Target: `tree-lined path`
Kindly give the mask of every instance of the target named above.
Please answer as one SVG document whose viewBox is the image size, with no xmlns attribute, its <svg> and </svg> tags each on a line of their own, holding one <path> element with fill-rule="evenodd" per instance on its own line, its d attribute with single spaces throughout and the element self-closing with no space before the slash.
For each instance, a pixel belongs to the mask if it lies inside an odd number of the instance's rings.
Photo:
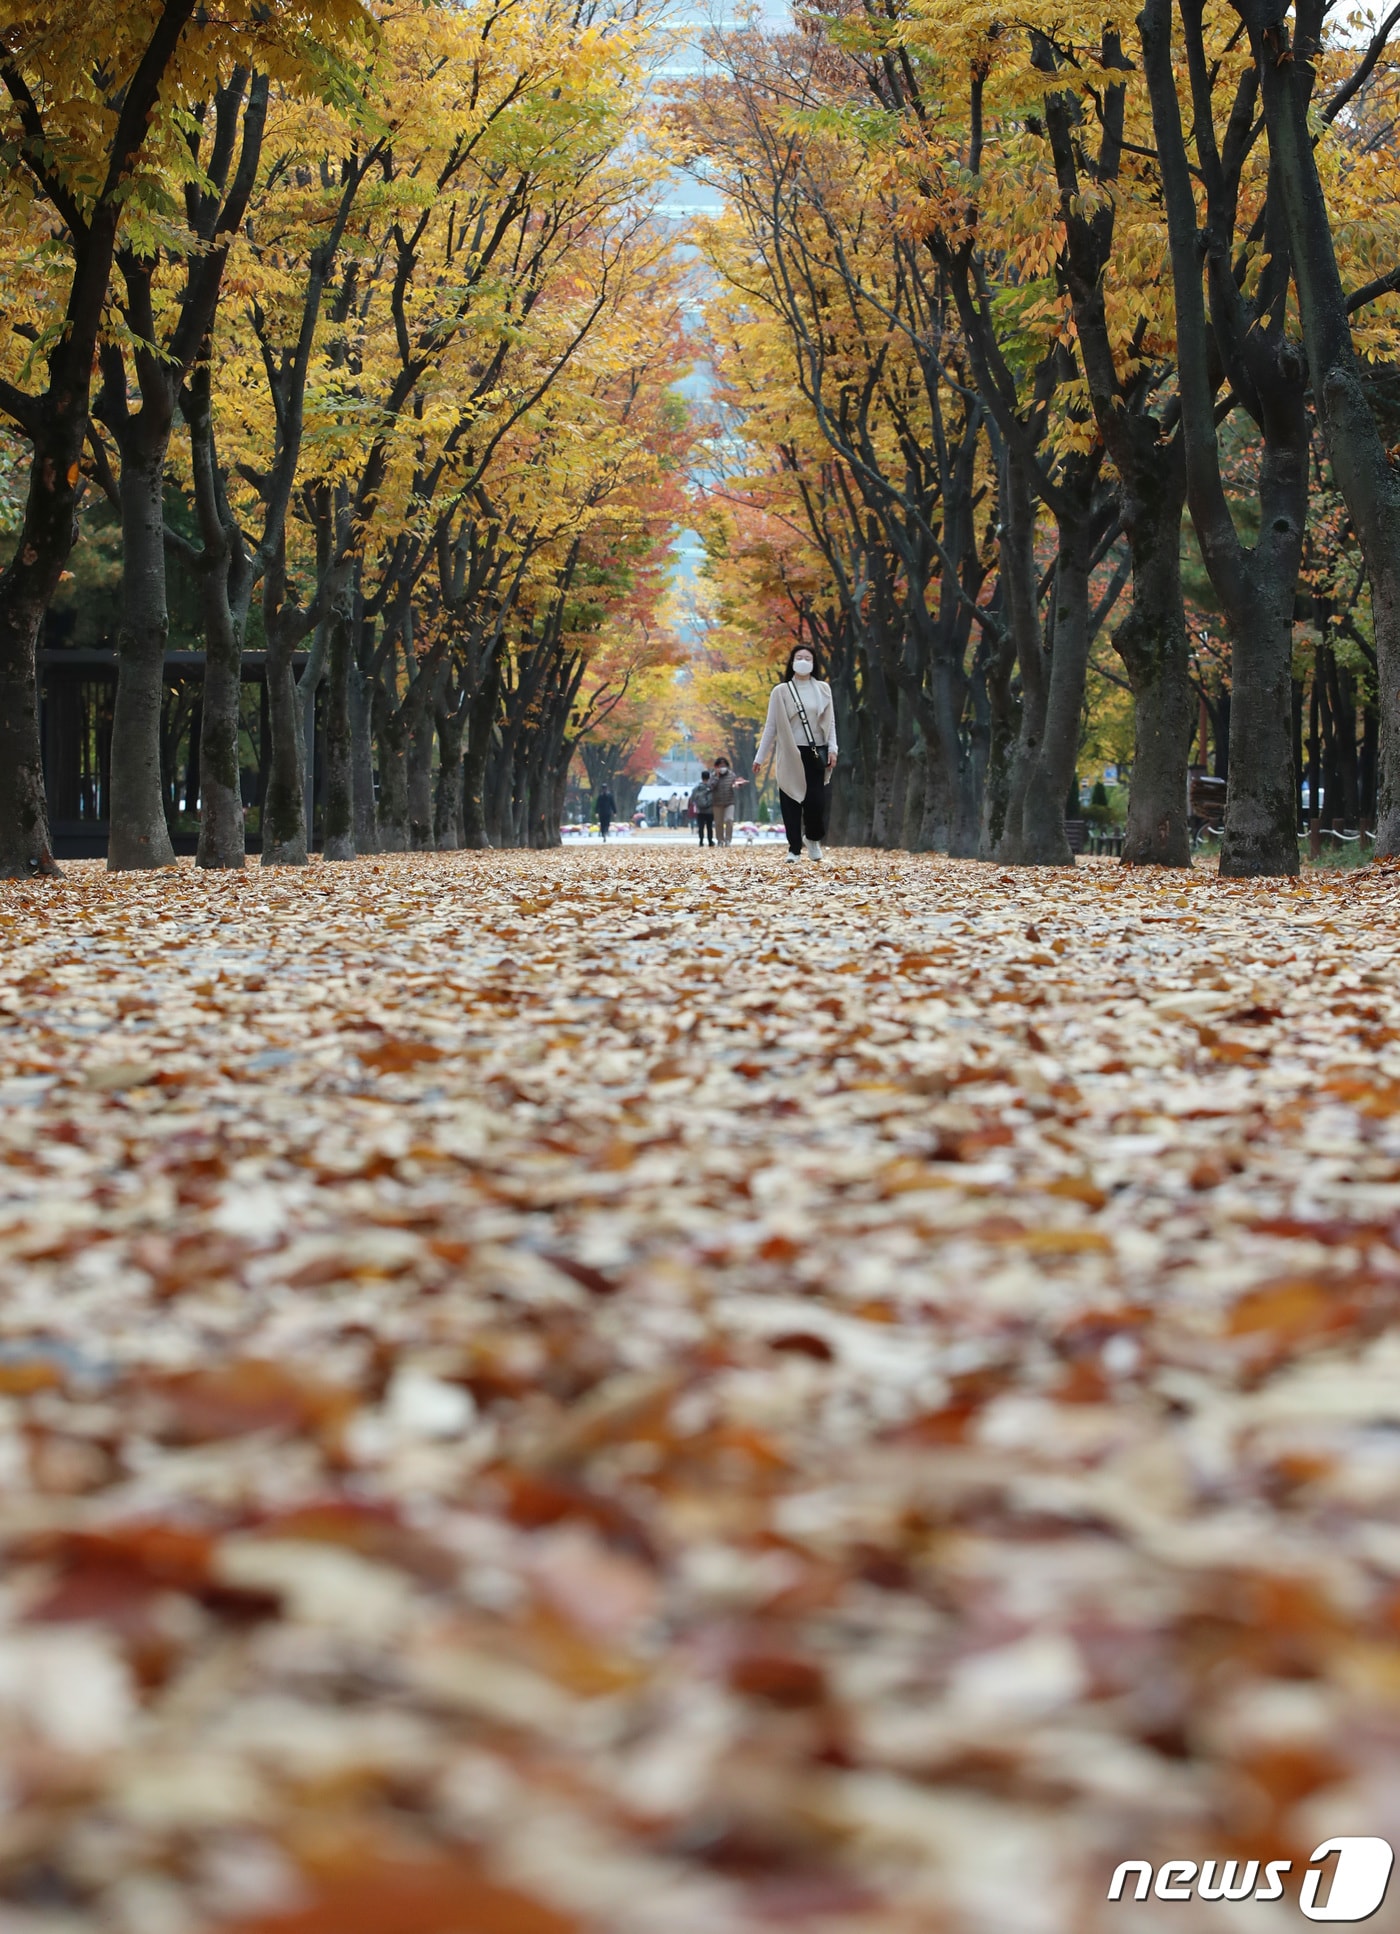
<svg viewBox="0 0 1400 1934">
<path fill-rule="evenodd" d="M 1005 18 L 995 5 L 765 8 L 703 20 L 662 0 L 239 1 L 212 14 L 188 0 L 136 0 L 120 17 L 80 0 L 14 18 L 0 69 L 0 533 L 0 871 L 47 876 L 64 850 L 140 871 L 191 851 L 210 870 L 390 851 L 549 847 L 601 790 L 646 783 L 676 734 L 747 757 L 774 667 L 800 638 L 820 654 L 840 719 L 832 843 L 1067 866 L 1080 845 L 1085 768 L 1127 781 L 1097 803 L 1129 863 L 1185 867 L 1206 823 L 1227 876 L 1292 876 L 1300 847 L 1400 853 L 1400 486 L 1397 482 L 1396 20 L 1157 0 L 1139 15 Z"/>
<path fill-rule="evenodd" d="M 299 871 L 113 878 L 80 864 L 39 903 L 15 887 L 4 902 L 0 1417 L 6 1585 L 0 1634 L 0 1729 L 13 1772 L 0 1857 L 5 1926 L 29 1934 L 239 1929 L 239 1934 L 741 1933 L 770 1928 L 1070 1933 L 1117 1924 L 1103 1897 L 1117 1861 L 1193 1854 L 1303 1860 L 1326 1832 L 1393 1832 L 1396 1658 L 1395 1456 L 1400 978 L 1389 875 L 1276 887 L 1188 877 L 1170 891 L 1107 863 L 1046 877 L 895 854 L 791 873 L 776 853 L 629 852 L 401 857 Z"/>
</svg>

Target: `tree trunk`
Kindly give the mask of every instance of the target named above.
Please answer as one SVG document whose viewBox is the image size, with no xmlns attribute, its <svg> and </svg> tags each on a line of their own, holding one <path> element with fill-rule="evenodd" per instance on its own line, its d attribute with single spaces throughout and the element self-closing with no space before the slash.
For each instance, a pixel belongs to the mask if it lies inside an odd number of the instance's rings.
<svg viewBox="0 0 1400 1934">
<path fill-rule="evenodd" d="M 410 851 L 409 803 L 405 720 L 400 709 L 381 698 L 375 733 L 379 787 L 376 809 L 377 850 L 382 853 Z"/>
<path fill-rule="evenodd" d="M 189 430 L 195 509 L 204 542 L 190 564 L 197 584 L 205 644 L 205 675 L 200 728 L 201 787 L 197 866 L 210 870 L 240 870 L 246 865 L 246 826 L 242 793 L 240 743 L 243 651 L 255 574 L 241 528 L 229 505 L 217 458 L 211 399 L 211 373 L 207 358 L 194 368 L 181 399 Z"/>
<path fill-rule="evenodd" d="M 936 644 L 930 654 L 930 701 L 922 708 L 926 759 L 926 774 L 922 820 L 917 832 L 921 850 L 950 851 L 956 814 L 961 748 L 959 727 L 964 695 L 962 666 Z"/>
<path fill-rule="evenodd" d="M 1192 728 L 1193 702 L 1180 572 L 1180 544 L 1185 488 L 1184 468 L 1178 457 L 1168 478 L 1144 501 L 1141 473 L 1138 492 L 1125 492 L 1124 518 L 1133 565 L 1133 602 L 1112 639 L 1127 673 L 1134 700 L 1134 759 L 1122 859 L 1124 864 L 1189 867 L 1191 861 L 1186 772 Z"/>
<path fill-rule="evenodd" d="M 1251 32 L 1272 159 L 1280 188 L 1309 363 L 1312 393 L 1337 484 L 1353 522 L 1370 576 L 1376 654 L 1379 727 L 1376 855 L 1400 856 L 1400 470 L 1392 460 L 1361 379 L 1324 191 L 1318 174 L 1309 107 L 1315 77 L 1311 62 L 1314 45 L 1305 33 L 1291 50 L 1284 16 L 1261 23 L 1253 8 L 1236 7 Z"/>
<path fill-rule="evenodd" d="M 868 842 L 868 811 L 863 752 L 864 736 L 860 729 L 852 668 L 848 658 L 843 676 L 831 678 L 841 756 L 833 781 L 827 838 L 832 845 L 858 846 Z M 752 754 L 747 736 L 742 747 L 737 732 L 732 735 L 736 771 L 752 771 Z M 757 818 L 757 803 L 751 787 L 742 793 L 737 816 Z"/>
<path fill-rule="evenodd" d="M 1292 718 L 1293 621 L 1307 502 L 1308 446 L 1300 369 L 1290 411 L 1276 406 L 1270 413 L 1260 468 L 1261 532 L 1251 552 L 1234 545 L 1235 557 L 1219 558 L 1220 544 L 1202 541 L 1202 550 L 1226 612 L 1231 642 L 1231 694 L 1229 776 L 1220 863 L 1221 877 L 1289 876 L 1298 873 L 1296 780 L 1293 769 Z M 1291 435 L 1279 426 L 1291 415 Z"/>
<path fill-rule="evenodd" d="M 1001 586 L 996 595 L 1003 621 L 999 635 L 984 641 L 985 667 L 984 672 L 987 709 L 985 747 L 976 856 L 985 861 L 993 860 L 1003 837 L 1009 798 L 1011 762 L 1019 736 L 1019 701 L 1012 686 L 1017 657 L 1016 637 L 1005 617 L 1005 600 Z"/>
<path fill-rule="evenodd" d="M 518 846 L 520 840 L 515 811 L 518 776 L 517 757 L 518 724 L 508 723 L 494 749 L 487 789 L 487 832 L 492 844 L 505 848 Z"/>
<path fill-rule="evenodd" d="M 1109 322 L 1105 292 L 1114 255 L 1122 243 L 1116 233 L 1117 184 L 1124 161 L 1125 75 L 1132 65 L 1123 52 L 1119 28 L 1107 25 L 1103 32 L 1104 90 L 1095 94 L 1096 116 L 1084 115 L 1073 89 L 1046 97 L 1046 125 L 1057 170 L 1067 245 L 1060 271 L 1073 303 L 1081 366 L 1099 433 L 1117 473 L 1119 508 L 1132 562 L 1133 603 L 1114 636 L 1134 696 L 1135 748 L 1123 864 L 1190 866 L 1187 796 L 1190 733 L 1181 716 L 1189 663 L 1179 566 L 1179 545 L 1186 486 L 1182 435 L 1169 436 L 1153 404 L 1159 400 L 1158 381 L 1143 368 L 1127 373 Z M 1062 58 L 1045 40 L 1047 67 L 1060 69 Z M 1098 154 L 1090 152 L 1088 122 L 1097 119 Z"/>
<path fill-rule="evenodd" d="M 117 650 L 118 674 L 112 733 L 111 815 L 107 865 L 109 871 L 143 870 L 173 865 L 175 858 L 166 818 L 161 769 L 161 725 L 168 637 L 163 494 L 165 438 L 154 439 L 158 448 L 143 447 L 135 436 L 126 439 L 120 481 L 123 551 L 122 598 Z"/>
<path fill-rule="evenodd" d="M 237 722 L 242 637 L 251 582 L 241 536 L 229 508 L 215 458 L 208 358 L 230 237 L 237 233 L 257 176 L 270 84 L 238 67 L 213 101 L 214 155 L 231 156 L 240 117 L 243 125 L 242 152 L 231 178 L 216 164 L 214 192 L 192 191 L 186 205 L 195 233 L 184 259 L 183 285 L 153 294 L 159 258 L 131 248 L 120 260 L 125 297 L 112 296 L 129 332 L 125 346 L 110 338 L 101 351 L 103 382 L 94 413 L 109 425 L 121 456 L 123 566 L 117 690 L 113 727 L 112 797 L 108 868 L 117 871 L 173 864 L 165 805 L 173 818 L 179 800 L 168 779 L 184 717 L 180 707 L 162 752 L 162 715 L 169 630 L 163 486 L 177 404 L 183 398 L 190 431 L 196 513 L 204 540 L 201 553 L 172 535 L 191 560 L 206 617 L 206 681 L 212 688 L 214 718 L 208 733 L 212 812 L 207 830 L 200 784 L 200 863 L 236 867 L 243 865 L 242 810 L 238 790 Z M 191 720 L 191 764 L 204 765 L 206 733 L 202 705 Z M 132 373 L 140 395 L 140 410 L 132 416 L 128 401 Z"/>
<path fill-rule="evenodd" d="M 268 716 L 271 744 L 268 781 L 262 807 L 262 864 L 304 866 L 308 860 L 299 722 L 299 701 L 293 658 L 297 636 L 295 628 L 278 615 L 268 625 L 266 661 Z"/>
<path fill-rule="evenodd" d="M 938 757 L 937 748 L 931 747 L 925 736 L 926 757 L 920 817 L 916 824 L 911 850 L 930 852 L 947 852 L 951 850 L 952 828 L 952 811 L 955 794 L 953 787 L 945 787 L 934 763 Z M 956 781 L 956 767 L 951 777 Z"/>
<path fill-rule="evenodd" d="M 1314 673 L 1310 694 L 1307 768 L 1308 786 L 1307 826 L 1312 850 L 1316 852 L 1317 836 L 1315 830 L 1320 823 L 1319 801 L 1321 777 L 1320 681 L 1318 671 L 1319 645 L 1314 654 Z"/>
<path fill-rule="evenodd" d="M 845 838 L 846 844 L 863 848 L 874 847 L 875 795 L 881 761 L 881 737 L 879 708 L 870 702 L 870 656 L 868 648 L 861 651 L 863 665 L 862 686 L 867 701 L 852 713 L 852 726 L 847 741 L 854 749 L 850 783 L 851 791 Z M 752 800 L 753 817 L 758 817 L 758 800 L 756 792 Z"/>
<path fill-rule="evenodd" d="M 1088 530 L 1062 524 L 1054 594 L 1051 655 L 1039 745 L 1029 759 L 1022 808 L 1019 863 L 1033 865 L 1075 865 L 1065 829 L 1065 803 L 1075 772 L 1082 715 L 1090 630 Z"/>
<path fill-rule="evenodd" d="M 897 832 L 895 799 L 896 793 L 897 731 L 893 725 L 882 725 L 876 736 L 871 791 L 871 811 L 870 844 L 877 849 L 888 849 L 897 844 Z"/>
<path fill-rule="evenodd" d="M 834 847 L 854 843 L 850 837 L 852 790 L 849 764 L 839 765 L 833 776 L 829 797 L 826 843 Z"/>
<path fill-rule="evenodd" d="M 302 768 L 305 818 L 304 830 L 308 852 L 314 845 L 316 794 L 316 721 L 317 697 L 325 677 L 328 652 L 328 625 L 325 619 L 317 626 L 309 661 L 298 681 L 298 737 Z"/>
<path fill-rule="evenodd" d="M 462 811 L 463 819 L 461 845 L 468 850 L 486 850 L 492 846 L 487 823 L 487 800 L 492 734 L 500 692 L 501 675 L 498 657 L 493 652 L 489 664 L 480 672 L 468 703 L 465 753 L 463 761 Z"/>
<path fill-rule="evenodd" d="M 359 610 L 357 597 L 352 637 L 354 641 L 349 670 L 349 704 L 351 731 L 355 850 L 360 856 L 378 851 L 373 726 L 373 709 L 370 676 L 366 669 L 366 624 Z"/>
<path fill-rule="evenodd" d="M 990 721 L 983 668 L 975 662 L 970 682 L 971 719 L 960 750 L 954 820 L 950 832 L 948 851 L 951 857 L 977 857 L 990 737 Z"/>
<path fill-rule="evenodd" d="M 35 874 L 56 875 L 60 873 L 52 854 L 39 727 L 36 654 L 37 637 L 68 552 L 66 547 L 45 557 L 33 540 L 35 490 L 31 487 L 31 505 L 15 558 L 0 581 L 0 877 L 28 877 Z M 42 461 L 36 451 L 34 468 Z M 66 519 L 71 527 L 71 506 Z"/>
<path fill-rule="evenodd" d="M 302 865 L 308 863 L 298 693 L 293 659 L 296 647 L 306 633 L 305 616 L 289 599 L 284 531 L 279 531 L 265 574 L 263 604 L 266 639 L 265 678 L 267 731 L 271 742 L 266 785 L 261 808 L 262 865 Z"/>
<path fill-rule="evenodd" d="M 436 718 L 439 752 L 438 774 L 434 807 L 434 833 L 436 848 L 441 851 L 459 850 L 463 844 L 464 743 L 466 724 L 465 706 L 449 707 L 445 705 L 438 709 Z"/>
<path fill-rule="evenodd" d="M 105 183 L 86 213 L 84 228 L 73 240 L 73 271 L 63 321 L 48 353 L 48 383 L 24 426 L 32 444 L 24 520 L 14 555 L 0 576 L 0 877 L 59 873 L 52 856 L 38 719 L 37 650 L 38 633 L 73 546 L 91 394 L 91 371 L 104 312 L 121 210 L 128 196 L 130 171 L 154 114 L 164 78 L 196 0 L 166 0 L 145 51 L 125 90 L 104 169 Z M 26 137 L 18 152 L 32 159 L 31 142 Z M 13 154 L 9 165 L 19 172 L 24 164 Z"/>
<path fill-rule="evenodd" d="M 1364 708 L 1362 722 L 1362 739 L 1359 765 L 1360 773 L 1360 812 L 1366 824 L 1374 829 L 1376 815 L 1378 764 L 1378 724 L 1376 707 L 1368 702 Z"/>
<path fill-rule="evenodd" d="M 1023 695 L 1019 735 L 1009 753 L 1006 782 L 1006 796 L 1001 837 L 993 856 L 1001 864 L 1020 864 L 1026 861 L 1025 829 L 1027 797 L 1035 764 L 1043 741 L 1048 695 L 1048 681 L 1041 676 L 1030 692 Z"/>
<path fill-rule="evenodd" d="M 423 699 L 414 700 L 411 695 L 406 703 L 414 714 L 407 737 L 406 760 L 409 837 L 412 851 L 431 851 L 434 847 L 434 812 L 432 778 L 432 758 L 435 742 L 435 722 L 431 705 Z M 417 677 L 422 680 L 427 674 L 420 672 Z"/>
<path fill-rule="evenodd" d="M 1020 719 L 1016 742 L 1008 749 L 1001 831 L 991 855 L 999 862 L 1018 863 L 1022 857 L 1024 806 L 1031 768 L 1042 744 L 1048 700 L 1048 684 L 1040 628 L 1035 550 L 1035 499 L 1028 467 L 1014 451 L 1003 450 L 999 463 L 1002 533 L 999 570 L 1004 587 L 1007 619 L 1021 681 Z"/>
<path fill-rule="evenodd" d="M 905 768 L 904 800 L 901 818 L 903 847 L 910 851 L 936 850 L 924 840 L 924 823 L 926 806 L 932 786 L 931 763 L 937 755 L 924 733 L 917 732 L 910 745 Z"/>
<path fill-rule="evenodd" d="M 323 855 L 328 862 L 344 862 L 356 857 L 354 747 L 351 712 L 352 616 L 342 601 L 332 610 L 328 643 L 329 660 L 325 728 L 326 754 L 326 794 L 324 824 Z"/>
<path fill-rule="evenodd" d="M 898 716 L 888 802 L 887 842 L 890 849 L 899 851 L 905 844 L 905 817 L 908 799 L 913 731 L 907 700 L 901 692 L 898 702 Z"/>
<path fill-rule="evenodd" d="M 558 832 L 550 823 L 554 799 L 554 775 L 544 760 L 540 759 L 534 762 L 529 785 L 526 836 L 527 844 L 534 850 L 546 850 L 559 844 Z"/>
<path fill-rule="evenodd" d="M 569 768 L 573 757 L 574 747 L 570 746 L 567 752 L 556 763 L 549 792 L 548 846 L 558 848 L 562 846 L 562 827 L 567 793 Z"/>
<path fill-rule="evenodd" d="M 1202 231 L 1183 126 L 1172 48 L 1172 0 L 1147 0 L 1139 24 L 1167 218 L 1176 322 L 1178 379 L 1190 511 L 1203 556 L 1230 630 L 1233 697 L 1229 780 L 1220 865 L 1221 876 L 1289 875 L 1298 871 L 1291 733 L 1292 624 L 1307 502 L 1309 443 L 1302 362 L 1264 314 L 1251 318 L 1232 277 L 1230 249 L 1236 202 L 1220 180 L 1207 179 L 1207 229 Z M 1259 537 L 1251 549 L 1241 543 L 1223 484 L 1215 413 L 1216 361 L 1235 371 L 1264 440 L 1258 475 Z M 1212 285 L 1211 321 L 1207 321 L 1202 285 L 1203 265 Z M 1199 120 L 1211 107 L 1198 98 L 1193 104 Z M 1194 74 L 1202 55 L 1190 56 Z"/>
<path fill-rule="evenodd" d="M 502 755 L 500 746 L 494 743 L 488 748 L 482 806 L 486 846 L 494 848 L 505 848 L 511 843 L 508 817 L 503 811 L 501 779 Z M 470 817 L 470 799 L 466 807 Z"/>
<path fill-rule="evenodd" d="M 470 733 L 463 760 L 463 822 L 461 846 L 470 850 L 487 850 L 493 845 L 488 835 L 485 811 L 489 738 L 473 729 Z"/>
<path fill-rule="evenodd" d="M 988 754 L 978 841 L 977 857 L 985 861 L 994 861 L 1003 845 L 1010 802 L 1011 779 L 1018 734 L 1018 728 L 1009 724 L 1000 731 L 994 731 Z"/>
<path fill-rule="evenodd" d="M 239 540 L 237 558 L 208 556 L 200 573 L 201 607 L 205 633 L 205 674 L 200 739 L 201 772 L 200 825 L 197 864 L 204 869 L 242 869 L 246 861 L 245 821 L 240 768 L 241 671 L 245 620 L 251 588 L 251 570 Z"/>
<path fill-rule="evenodd" d="M 904 696 L 909 715 L 908 741 L 910 772 L 902 817 L 903 843 L 909 851 L 946 851 L 952 819 L 958 757 L 958 725 L 961 706 L 961 664 L 953 665 L 941 627 L 930 614 L 921 580 L 905 599 Z"/>
<path fill-rule="evenodd" d="M 1231 614 L 1232 698 L 1230 733 L 1230 770 L 1220 864 L 1222 878 L 1296 874 L 1299 867 L 1291 735 L 1291 675 L 1293 587 L 1289 585 L 1286 600 L 1259 595 L 1251 608 Z"/>
</svg>

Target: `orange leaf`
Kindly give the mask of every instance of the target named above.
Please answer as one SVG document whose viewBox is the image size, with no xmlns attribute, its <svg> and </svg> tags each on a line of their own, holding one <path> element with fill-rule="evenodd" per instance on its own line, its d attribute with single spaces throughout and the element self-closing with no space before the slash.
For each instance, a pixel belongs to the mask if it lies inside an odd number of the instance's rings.
<svg viewBox="0 0 1400 1934">
<path fill-rule="evenodd" d="M 321 1430 L 342 1422 L 356 1406 L 356 1395 L 344 1387 L 325 1384 L 267 1360 L 245 1359 L 214 1369 L 189 1372 L 157 1380 L 153 1387 L 164 1403 L 166 1439 L 186 1443 L 214 1442 L 268 1429 L 289 1433 Z"/>
<path fill-rule="evenodd" d="M 773 1651 L 753 1652 L 736 1660 L 730 1668 L 729 1683 L 739 1693 L 785 1708 L 802 1708 L 822 1703 L 826 1695 L 825 1675 L 818 1664 L 796 1655 Z"/>
<path fill-rule="evenodd" d="M 435 1062 L 444 1058 L 445 1051 L 431 1043 L 388 1037 L 372 1047 L 357 1050 L 360 1060 L 367 1066 L 381 1073 L 396 1073 L 408 1070 L 422 1063 Z"/>
<path fill-rule="evenodd" d="M 1106 1205 L 1107 1199 L 1105 1192 L 1086 1177 L 1067 1175 L 1058 1178 L 1044 1188 L 1043 1192 L 1053 1196 L 1079 1201 L 1092 1209 L 1100 1209 Z"/>
</svg>

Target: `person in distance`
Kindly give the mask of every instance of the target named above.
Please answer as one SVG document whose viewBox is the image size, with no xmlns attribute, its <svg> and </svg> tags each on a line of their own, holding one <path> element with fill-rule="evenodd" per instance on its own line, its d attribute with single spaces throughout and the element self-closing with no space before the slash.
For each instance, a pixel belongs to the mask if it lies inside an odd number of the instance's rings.
<svg viewBox="0 0 1400 1934">
<path fill-rule="evenodd" d="M 746 785 L 750 782 L 733 772 L 727 757 L 720 755 L 716 760 L 712 769 L 710 782 L 715 826 L 719 845 L 723 847 L 731 847 L 736 814 L 735 795 L 738 787 Z"/>
</svg>

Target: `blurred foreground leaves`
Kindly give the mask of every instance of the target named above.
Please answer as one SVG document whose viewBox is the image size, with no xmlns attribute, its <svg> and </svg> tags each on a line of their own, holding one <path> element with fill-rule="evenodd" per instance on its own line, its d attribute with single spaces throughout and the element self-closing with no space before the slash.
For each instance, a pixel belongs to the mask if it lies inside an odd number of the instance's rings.
<svg viewBox="0 0 1400 1934">
<path fill-rule="evenodd" d="M 1036 876 L 902 856 L 838 855 L 822 875 L 762 854 L 681 851 L 402 858 L 268 876 L 72 876 L 0 898 L 0 1539 L 1 1914 L 7 1934 L 735 1934 L 776 1926 L 882 1934 L 1095 1929 L 1115 1862 L 1195 1853 L 1302 1859 L 1328 1833 L 1400 1832 L 1400 966 L 1390 872 L 1280 885 L 1136 877 L 1107 866 Z"/>
</svg>

